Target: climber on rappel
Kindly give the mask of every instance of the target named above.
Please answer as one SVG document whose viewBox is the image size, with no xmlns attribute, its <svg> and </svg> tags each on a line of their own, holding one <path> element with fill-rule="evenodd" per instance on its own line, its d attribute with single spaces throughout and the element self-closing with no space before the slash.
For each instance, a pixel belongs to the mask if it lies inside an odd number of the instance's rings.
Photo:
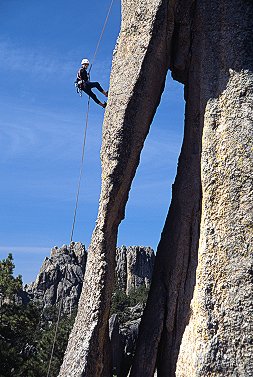
<svg viewBox="0 0 253 377">
<path fill-rule="evenodd" d="M 97 89 L 107 97 L 108 97 L 108 92 L 104 91 L 100 84 L 97 82 L 93 82 L 89 81 L 89 74 L 87 70 L 90 64 L 88 59 L 82 59 L 81 64 L 82 65 L 77 74 L 77 78 L 75 82 L 78 91 L 80 92 L 84 92 L 90 97 L 99 105 L 104 108 L 105 108 L 107 104 L 105 101 L 104 103 L 100 102 L 96 95 L 92 92 L 91 88 L 95 88 Z"/>
</svg>

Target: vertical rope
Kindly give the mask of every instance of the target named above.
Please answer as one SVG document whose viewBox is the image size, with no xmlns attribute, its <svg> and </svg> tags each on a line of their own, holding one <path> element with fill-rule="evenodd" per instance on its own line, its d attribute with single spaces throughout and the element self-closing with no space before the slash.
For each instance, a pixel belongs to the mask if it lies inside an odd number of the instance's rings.
<svg viewBox="0 0 253 377">
<path fill-rule="evenodd" d="M 89 96 L 87 107 L 86 117 L 86 121 L 85 125 L 83 142 L 82 149 L 82 155 L 81 159 L 79 176 L 77 189 L 76 196 L 75 206 L 73 220 L 71 232 L 70 237 L 70 244 L 73 240 L 73 236 L 75 227 L 77 211 L 79 200 L 80 189 L 81 185 L 81 181 L 83 173 L 84 160 L 85 150 L 86 141 L 88 124 L 89 117 L 90 103 L 90 98 Z"/>
<path fill-rule="evenodd" d="M 73 236 L 75 227 L 79 198 L 80 193 L 81 181 L 83 173 L 84 158 L 85 154 L 85 149 L 87 133 L 90 105 L 90 96 L 88 101 L 85 126 L 83 142 L 82 149 L 82 155 L 81 159 L 79 176 L 77 188 L 75 204 L 74 213 L 71 231 L 70 238 L 70 244 L 73 240 Z M 56 325 L 54 335 L 53 341 L 47 373 L 46 377 L 50 377 L 50 373 L 54 352 L 57 335 L 64 296 L 64 294 L 66 283 L 66 279 L 68 264 L 65 267 L 63 282 L 62 296 L 60 302 Z M 90 73 L 95 61 L 100 44 L 107 25 L 113 4 L 115 0 L 111 0 L 111 2 L 107 14 L 100 36 L 95 50 L 91 64 L 89 69 L 89 73 Z"/>
<path fill-rule="evenodd" d="M 64 295 L 65 285 L 66 281 L 67 269 L 68 265 L 65 266 L 64 274 L 63 287 L 62 289 L 63 291 L 58 312 L 56 326 L 55 328 L 53 341 L 52 348 L 51 350 L 49 363 L 47 373 L 47 377 L 49 377 L 52 362 L 54 353 L 55 346 L 58 329 L 60 318 L 63 301 Z"/>
<path fill-rule="evenodd" d="M 89 116 L 90 102 L 90 97 L 89 97 L 87 106 L 86 117 L 83 142 L 82 149 L 82 155 L 81 159 L 80 168 L 76 198 L 74 213 L 73 221 L 72 226 L 70 238 L 70 243 L 72 243 L 75 224 L 79 198 L 80 188 L 81 184 L 81 180 L 83 172 L 83 166 L 85 151 L 88 123 Z M 62 294 L 59 307 L 56 324 L 54 334 L 53 342 L 51 351 L 50 356 L 49 364 L 46 377 L 49 377 L 49 375 L 51 368 L 54 353 L 57 335 L 59 325 L 60 317 L 62 309 L 65 290 L 68 264 L 67 263 L 64 270 L 63 279 L 63 283 Z"/>
<path fill-rule="evenodd" d="M 106 28 L 111 11 L 114 1 L 115 0 L 111 0 L 111 1 L 107 14 L 102 30 L 97 44 L 96 49 L 93 56 L 89 70 L 89 74 L 90 73 L 97 55 L 98 50 L 100 46 L 101 41 Z"/>
</svg>

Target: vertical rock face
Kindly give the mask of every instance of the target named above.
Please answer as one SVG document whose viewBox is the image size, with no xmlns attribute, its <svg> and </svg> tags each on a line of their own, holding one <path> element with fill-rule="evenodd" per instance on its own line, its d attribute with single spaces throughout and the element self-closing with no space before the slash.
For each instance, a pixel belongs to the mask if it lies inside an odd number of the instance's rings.
<svg viewBox="0 0 253 377">
<path fill-rule="evenodd" d="M 253 264 L 252 235 L 252 217 L 253 213 L 252 200 L 252 176 L 253 124 L 252 120 L 253 100 L 253 73 L 239 68 L 227 70 L 228 80 L 225 89 L 215 98 L 210 99 L 206 106 L 204 122 L 202 162 L 201 166 L 203 195 L 198 267 L 196 285 L 191 306 L 191 316 L 181 344 L 177 368 L 177 376 L 253 376 L 253 309 L 252 268 Z M 241 58 L 247 52 L 241 49 Z"/>
<path fill-rule="evenodd" d="M 185 83 L 185 97 L 186 101 L 184 138 L 178 164 L 177 174 L 172 190 L 172 201 L 157 250 L 152 282 L 147 304 L 141 324 L 140 331 L 135 358 L 131 372 L 131 377 L 153 377 L 156 367 L 158 376 L 170 377 L 175 375 L 177 359 L 182 337 L 189 315 L 189 308 L 192 297 L 195 280 L 195 273 L 197 262 L 201 205 L 201 187 L 200 166 L 202 131 L 203 127 L 201 114 L 204 110 L 204 105 L 200 100 L 201 85 L 199 76 L 200 64 L 198 60 L 191 55 L 193 32 L 195 25 L 195 1 L 180 1 L 175 4 L 174 27 L 172 42 L 170 66 L 174 77 Z M 190 61 L 194 68 L 188 73 Z"/>
<path fill-rule="evenodd" d="M 116 249 L 116 273 L 117 281 L 119 288 L 123 289 L 127 294 L 132 290 L 144 285 L 145 287 L 149 287 L 151 283 L 152 276 L 155 258 L 154 252 L 151 248 L 138 246 L 133 246 L 127 247 L 123 246 Z"/>
<path fill-rule="evenodd" d="M 185 84 L 185 132 L 171 204 L 159 245 L 149 298 L 142 322 L 135 360 L 131 372 L 131 377 L 153 377 L 157 365 L 157 377 L 186 376 L 253 376 L 252 363 L 253 356 L 252 345 L 252 167 L 252 55 L 253 4 L 251 0 L 170 0 L 156 0 L 142 1 L 122 0 L 122 26 L 112 70 L 108 107 L 105 116 L 101 154 L 102 164 L 102 187 L 98 217 L 91 243 L 84 285 L 75 326 L 71 335 L 60 376 L 106 377 L 110 375 L 110 364 L 108 349 L 108 327 L 109 303 L 113 287 L 114 255 L 118 226 L 123 217 L 128 194 L 139 160 L 140 153 L 162 91 L 168 65 L 175 79 Z"/>
<path fill-rule="evenodd" d="M 25 289 L 30 299 L 38 302 L 45 309 L 58 304 L 64 295 L 62 310 L 65 313 L 70 313 L 72 309 L 77 306 L 81 291 L 86 262 L 86 254 L 85 247 L 79 242 L 73 242 L 70 246 L 64 245 L 61 248 L 55 247 L 51 250 L 51 254 L 49 258 L 46 258 L 34 283 L 26 286 Z"/>
<path fill-rule="evenodd" d="M 175 78 L 185 81 L 186 87 L 185 95 L 186 105 L 185 135 L 170 209 L 159 245 L 149 299 L 141 326 L 138 349 L 131 376 L 152 376 L 156 362 L 159 376 L 224 376 L 252 376 L 252 331 L 253 327 L 252 304 L 252 160 L 252 86 L 253 56 L 251 36 L 253 13 L 253 3 L 248 1 L 224 1 L 197 1 L 188 13 L 186 1 L 185 9 L 178 7 L 173 52 L 177 55 L 172 58 L 171 68 Z M 184 42 L 190 30 L 190 50 Z M 144 342 L 147 337 L 153 339 L 152 346 Z M 161 312 L 158 321 L 153 321 L 156 312 Z M 195 273 L 198 257 L 198 264 L 195 289 Z M 190 306 L 194 288 L 194 296 Z M 144 348 L 147 356 L 143 356 Z"/>
<path fill-rule="evenodd" d="M 202 211 L 196 282 L 191 308 L 191 316 L 181 344 L 176 376 L 253 376 L 253 282 L 252 277 L 253 255 L 252 243 L 253 207 L 252 201 L 253 197 L 252 175 L 253 169 L 253 48 L 252 44 L 253 14 L 253 3 L 245 1 L 225 1 L 209 2 L 205 1 L 196 8 L 199 24 L 204 27 L 195 30 L 196 40 L 192 47 L 193 54 L 198 55 L 204 69 L 200 70 L 202 104 L 205 104 L 203 115 L 203 130 L 201 164 L 202 204 Z M 208 48 L 199 52 L 198 40 L 204 47 L 208 42 Z"/>
<path fill-rule="evenodd" d="M 63 301 L 62 310 L 65 314 L 69 314 L 72 310 L 77 308 L 81 292 L 86 265 L 87 255 L 84 245 L 79 242 L 72 242 L 71 246 L 63 245 L 60 249 L 56 246 L 52 248 L 50 257 L 45 258 L 39 273 L 36 279 L 33 283 L 26 285 L 17 298 L 21 302 L 36 301 L 43 309 L 50 308 L 55 305 L 58 305 L 63 295 L 64 299 Z M 131 290 L 142 286 L 149 287 L 151 282 L 152 275 L 155 258 L 154 252 L 150 247 L 134 246 L 128 247 L 124 246 L 116 249 L 116 278 L 117 286 L 122 289 L 128 294 Z M 65 273 L 65 268 L 67 268 L 66 279 L 64 279 Z"/>
<path fill-rule="evenodd" d="M 123 0 L 122 5 L 122 27 L 112 67 L 108 104 L 105 114 L 103 129 L 103 140 L 101 153 L 102 167 L 102 186 L 98 216 L 89 251 L 84 283 L 75 324 L 70 336 L 68 345 L 60 373 L 60 377 L 88 376 L 92 377 L 101 376 L 105 377 L 111 375 L 108 347 L 109 332 L 108 323 L 111 297 L 114 285 L 115 253 L 118 225 L 124 216 L 125 207 L 133 177 L 139 162 L 141 150 L 162 93 L 168 65 L 168 36 L 167 23 L 168 11 L 167 0 L 139 0 L 135 1 Z"/>
<path fill-rule="evenodd" d="M 143 311 L 143 308 L 141 304 L 131 308 L 131 314 L 130 312 L 131 319 L 125 323 L 124 323 L 119 326 L 118 317 L 114 314 L 110 319 L 109 323 L 110 337 L 112 353 L 112 375 L 116 375 L 118 377 L 128 377 L 132 362 L 136 346 L 136 341 L 138 336 L 138 332 L 139 326 L 141 319 L 141 315 Z"/>
</svg>

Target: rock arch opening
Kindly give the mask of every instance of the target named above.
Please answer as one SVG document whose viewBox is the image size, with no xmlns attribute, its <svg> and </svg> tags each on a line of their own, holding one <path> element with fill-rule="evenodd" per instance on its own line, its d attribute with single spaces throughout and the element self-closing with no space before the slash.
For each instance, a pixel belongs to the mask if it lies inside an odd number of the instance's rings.
<svg viewBox="0 0 253 377">
<path fill-rule="evenodd" d="M 160 103 L 155 115 L 141 155 L 140 163 L 131 187 L 129 198 L 126 208 L 126 215 L 124 221 L 119 225 L 118 240 L 118 246 L 125 245 L 143 245 L 150 246 L 156 250 L 167 213 L 171 198 L 171 190 L 176 174 L 178 160 L 182 144 L 184 125 L 184 118 L 185 104 L 183 90 L 183 85 L 172 78 L 170 70 L 168 72 L 165 87 Z"/>
</svg>

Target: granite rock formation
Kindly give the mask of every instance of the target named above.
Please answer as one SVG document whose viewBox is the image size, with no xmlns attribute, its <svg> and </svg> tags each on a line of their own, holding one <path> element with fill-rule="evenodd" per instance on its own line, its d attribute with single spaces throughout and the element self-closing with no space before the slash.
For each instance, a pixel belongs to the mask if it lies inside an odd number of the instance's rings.
<svg viewBox="0 0 253 377">
<path fill-rule="evenodd" d="M 108 325 L 111 297 L 115 282 L 113 278 L 115 267 L 115 254 L 118 226 L 124 215 L 125 206 L 132 181 L 140 158 L 140 154 L 163 89 L 168 64 L 166 50 L 168 40 L 166 32 L 168 25 L 162 21 L 167 14 L 168 6 L 163 2 L 159 3 L 153 0 L 143 1 L 122 1 L 122 27 L 114 58 L 111 77 L 108 104 L 105 114 L 101 155 L 102 165 L 102 186 L 98 216 L 89 249 L 87 264 L 83 288 L 79 303 L 79 308 L 74 327 L 71 333 L 65 357 L 60 372 L 60 376 L 110 376 L 111 370 L 109 355 L 109 330 Z"/>
<path fill-rule="evenodd" d="M 173 77 L 185 85 L 185 132 L 171 204 L 159 245 L 149 297 L 142 321 L 135 359 L 131 371 L 131 377 L 153 377 L 156 367 L 158 377 L 178 377 L 253 376 L 252 330 L 253 326 L 252 305 L 252 146 L 253 47 L 252 40 L 253 18 L 253 2 L 249 0 L 134 0 L 122 0 L 122 24 L 112 68 L 108 106 L 105 114 L 101 155 L 102 165 L 102 185 L 98 217 L 88 255 L 87 269 L 77 317 L 68 345 L 60 374 L 61 377 L 109 377 L 111 373 L 108 324 L 110 300 L 114 285 L 113 276 L 118 225 L 124 217 L 125 206 L 144 142 L 162 93 L 168 67 L 172 72 Z"/>
<path fill-rule="evenodd" d="M 83 279 L 87 256 L 84 245 L 79 242 L 72 242 L 70 246 L 64 245 L 59 248 L 56 246 L 52 248 L 50 257 L 45 259 L 35 282 L 25 286 L 17 297 L 17 303 L 24 304 L 34 300 L 42 309 L 43 317 L 43 321 L 51 321 L 50 310 L 53 306 L 58 306 L 62 298 L 63 293 L 62 314 L 70 315 L 76 311 L 83 283 Z M 122 320 L 118 323 L 118 316 L 114 314 L 110 319 L 110 342 L 113 355 L 112 360 L 112 365 L 118 377 L 127 377 L 131 366 L 136 346 L 139 326 L 144 307 L 144 303 L 140 303 L 132 307 L 127 307 L 127 320 Z M 116 274 L 117 288 L 127 293 L 142 286 L 148 287 L 150 286 L 154 264 L 155 256 L 154 252 L 150 247 L 136 246 L 123 246 L 116 249 Z M 66 280 L 64 284 L 64 276 L 66 265 L 67 269 Z M 63 285 L 65 285 L 64 292 L 63 291 Z"/>
<path fill-rule="evenodd" d="M 127 294 L 131 291 L 141 286 L 149 287 L 151 283 L 152 276 L 155 258 L 154 252 L 151 248 L 147 247 L 137 246 L 129 246 L 131 247 L 122 246 L 121 248 L 117 248 L 115 257 L 116 261 L 116 280 L 119 288 L 123 289 Z"/>
<path fill-rule="evenodd" d="M 128 321 L 121 324 L 119 324 L 117 313 L 111 316 L 109 322 L 109 334 L 111 346 L 112 358 L 112 373 L 118 377 L 128 377 L 130 369 L 132 364 L 135 351 L 141 317 L 143 313 L 143 305 L 137 304 L 135 307 L 129 308 L 129 316 Z"/>
<path fill-rule="evenodd" d="M 63 313 L 68 314 L 77 308 L 82 288 L 85 270 L 87 255 L 84 245 L 79 242 L 72 242 L 70 246 L 64 245 L 60 248 L 56 246 L 52 248 L 50 258 L 46 257 L 38 275 L 34 282 L 24 287 L 24 291 L 20 292 L 19 298 L 24 303 L 32 300 L 37 302 L 42 308 L 46 309 L 59 304 L 63 291 L 65 269 L 67 265 L 67 271 L 64 290 Z M 150 247 L 136 246 L 129 247 L 123 246 L 116 249 L 116 268 L 115 273 L 118 288 L 122 289 L 127 294 L 131 291 L 141 286 L 150 287 L 155 258 L 154 252 Z"/>
<path fill-rule="evenodd" d="M 252 150 L 253 46 L 251 36 L 253 25 L 253 3 L 248 1 L 222 1 L 188 2 L 192 6 L 187 13 L 187 3 L 182 1 L 177 10 L 177 27 L 175 52 L 171 65 L 172 72 L 175 78 L 184 82 L 186 105 L 185 134 L 170 209 L 158 248 L 152 286 L 141 328 L 134 365 L 131 376 L 152 376 L 156 364 L 158 369 L 158 376 L 204 376 L 253 376 L 252 348 L 253 315 L 252 282 Z M 185 49 L 185 39 L 190 41 L 189 49 Z M 159 321 L 152 320 L 159 312 Z M 154 341 L 145 343 L 147 336 Z M 141 354 L 145 348 L 146 358 Z"/>
<path fill-rule="evenodd" d="M 77 307 L 82 287 L 83 279 L 86 263 L 87 255 L 84 246 L 79 242 L 72 242 L 70 246 L 64 245 L 59 248 L 56 246 L 52 248 L 50 258 L 46 257 L 43 263 L 39 273 L 35 281 L 24 288 L 30 300 L 38 302 L 43 308 L 43 309 L 50 308 L 55 305 L 58 305 L 64 294 L 64 298 L 61 311 L 67 314 L 71 313 L 72 309 Z M 66 270 L 66 277 L 65 274 L 65 268 Z"/>
</svg>

